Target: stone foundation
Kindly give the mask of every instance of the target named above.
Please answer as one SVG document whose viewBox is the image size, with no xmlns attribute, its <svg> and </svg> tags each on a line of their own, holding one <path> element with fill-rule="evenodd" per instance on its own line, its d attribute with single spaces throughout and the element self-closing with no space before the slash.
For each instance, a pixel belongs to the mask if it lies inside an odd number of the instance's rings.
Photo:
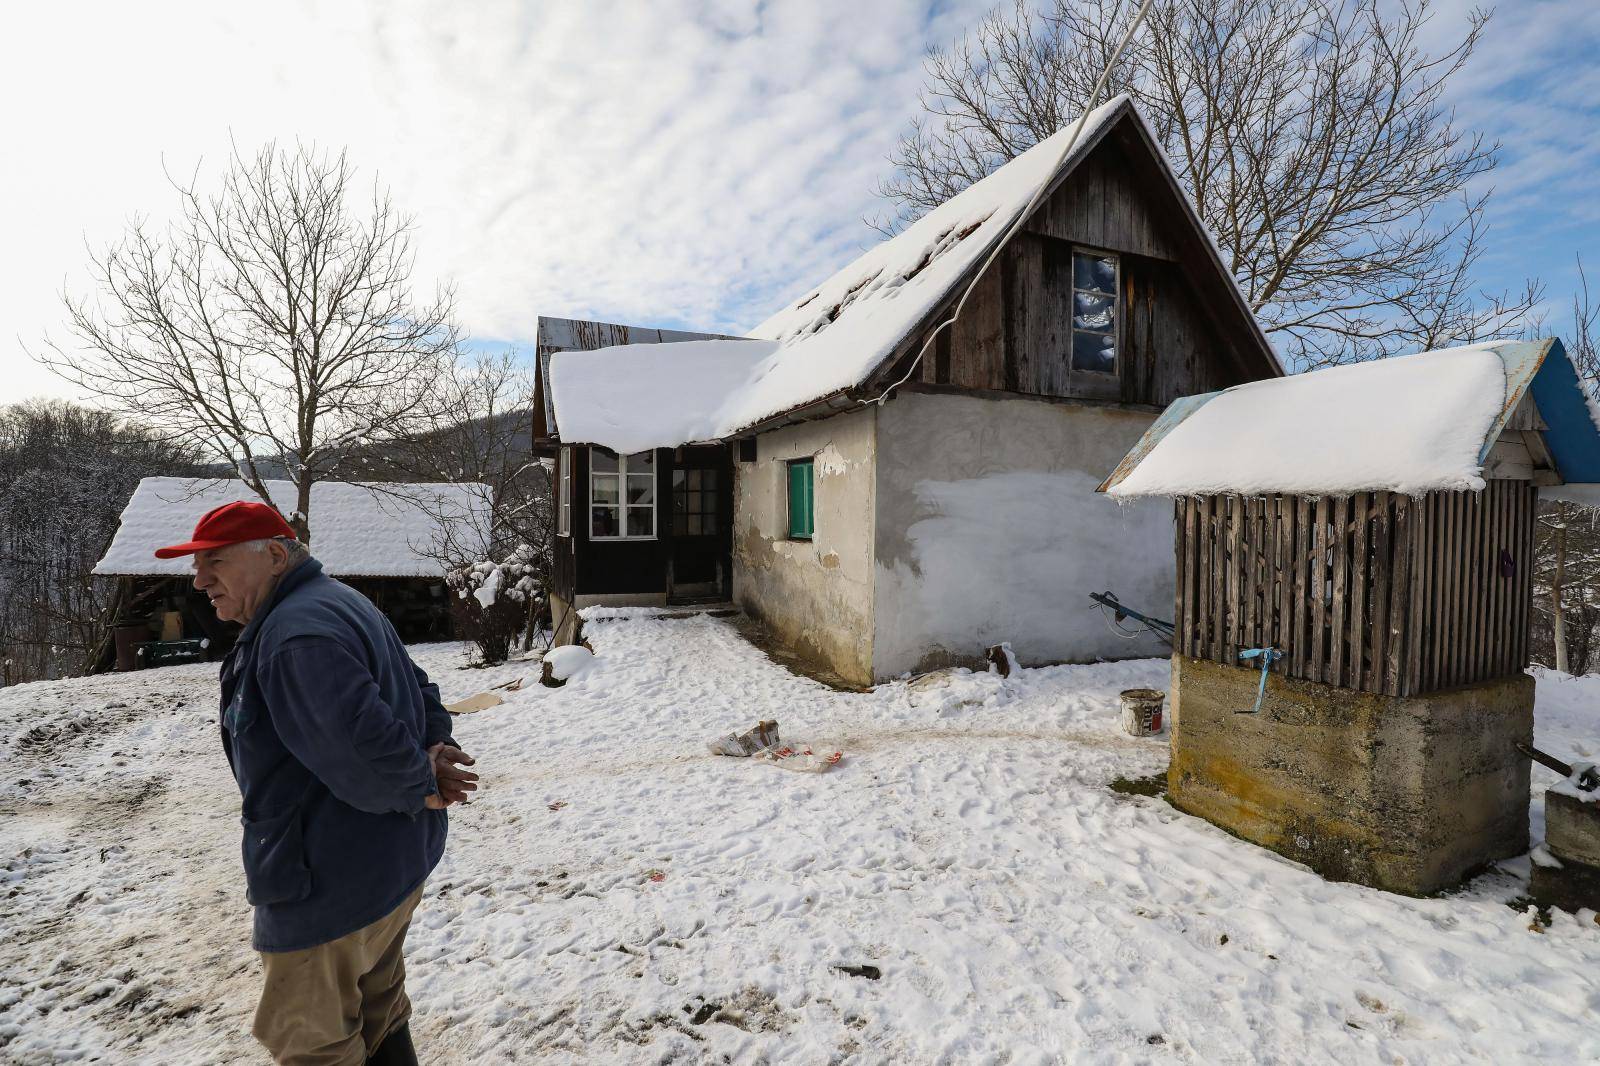
<svg viewBox="0 0 1600 1066">
<path fill-rule="evenodd" d="M 1449 887 L 1486 862 L 1527 852 L 1530 764 L 1513 745 L 1532 742 L 1534 682 L 1527 674 L 1411 698 L 1386 697 L 1276 676 L 1270 677 L 1261 711 L 1251 715 L 1260 671 L 1174 655 L 1169 797 L 1175 806 L 1311 867 L 1325 877 L 1410 894 L 1425 894 Z"/>
</svg>

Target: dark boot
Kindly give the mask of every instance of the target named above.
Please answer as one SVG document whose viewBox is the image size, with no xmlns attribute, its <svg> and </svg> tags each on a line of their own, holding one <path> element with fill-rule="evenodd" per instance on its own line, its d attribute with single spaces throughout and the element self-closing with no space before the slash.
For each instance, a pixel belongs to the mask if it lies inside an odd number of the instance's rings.
<svg viewBox="0 0 1600 1066">
<path fill-rule="evenodd" d="M 367 1060 L 368 1066 L 419 1066 L 418 1061 L 407 1024 L 402 1024 L 385 1038 Z"/>
</svg>

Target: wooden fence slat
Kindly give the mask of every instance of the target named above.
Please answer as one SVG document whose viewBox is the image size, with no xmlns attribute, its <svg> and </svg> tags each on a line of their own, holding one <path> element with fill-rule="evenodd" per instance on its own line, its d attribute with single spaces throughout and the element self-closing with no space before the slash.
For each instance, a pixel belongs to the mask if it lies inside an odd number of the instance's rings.
<svg viewBox="0 0 1600 1066">
<path fill-rule="evenodd" d="M 1229 497 L 1218 497 L 1213 546 L 1213 581 L 1212 648 L 1211 659 L 1223 663 L 1227 662 L 1226 649 L 1229 639 L 1227 627 L 1228 603 L 1227 563 L 1229 538 Z"/>
<path fill-rule="evenodd" d="M 1278 620 L 1274 632 L 1274 645 L 1285 654 L 1276 666 L 1286 676 L 1291 672 L 1288 652 L 1291 646 L 1294 597 L 1293 567 L 1294 553 L 1294 501 L 1291 497 L 1280 496 L 1275 499 L 1278 516 L 1279 561 L 1278 570 Z"/>
<path fill-rule="evenodd" d="M 1199 591 L 1196 608 L 1197 612 L 1195 621 L 1197 646 L 1196 658 L 1212 658 L 1209 629 L 1210 605 L 1212 585 L 1211 546 L 1211 526 L 1215 497 L 1207 496 L 1201 500 L 1197 516 L 1199 555 L 1197 561 L 1197 578 Z"/>
<path fill-rule="evenodd" d="M 1257 617 L 1254 600 L 1258 586 L 1257 571 L 1258 543 L 1255 536 L 1257 501 L 1249 496 L 1240 499 L 1240 515 L 1242 519 L 1241 556 L 1239 561 L 1241 589 L 1241 612 L 1238 642 L 1241 648 L 1256 647 L 1255 632 Z"/>
<path fill-rule="evenodd" d="M 1519 611 L 1519 668 L 1525 669 L 1530 659 L 1529 635 L 1532 613 L 1533 577 L 1536 559 L 1532 547 L 1537 530 L 1538 489 L 1530 484 L 1526 487 L 1523 508 L 1525 530 L 1522 542 L 1525 546 L 1526 557 L 1519 570 L 1522 586 L 1521 605 Z"/>
<path fill-rule="evenodd" d="M 1313 538 L 1313 551 L 1308 602 L 1311 613 L 1310 638 L 1312 642 L 1311 680 L 1325 681 L 1327 657 L 1326 634 L 1328 617 L 1327 556 L 1330 549 L 1328 541 L 1328 529 L 1331 518 L 1331 498 L 1319 495 L 1316 499 Z"/>
<path fill-rule="evenodd" d="M 1307 633 L 1309 611 L 1306 600 L 1312 510 L 1308 497 L 1296 496 L 1293 501 L 1296 525 L 1292 565 L 1293 595 L 1291 644 L 1288 650 L 1292 657 L 1291 670 L 1292 676 L 1305 678 L 1310 651 Z"/>
<path fill-rule="evenodd" d="M 1174 651 L 1179 654 L 1186 654 L 1186 630 L 1184 624 L 1184 606 L 1187 599 L 1186 586 L 1188 571 L 1187 543 L 1185 537 L 1185 521 L 1186 501 L 1185 497 L 1175 497 L 1173 501 L 1173 512 L 1175 547 L 1175 579 L 1173 609 L 1174 639 L 1173 643 Z"/>
<path fill-rule="evenodd" d="M 1370 588 L 1370 600 L 1368 606 L 1368 634 L 1371 647 L 1372 664 L 1371 677 L 1366 690 L 1374 692 L 1385 692 L 1390 585 L 1392 564 L 1391 539 L 1393 505 L 1390 492 L 1378 492 L 1374 494 L 1373 547 L 1373 560 L 1374 578 Z"/>
<path fill-rule="evenodd" d="M 1501 655 L 1499 659 L 1499 671 L 1504 678 L 1517 673 L 1517 637 L 1513 623 L 1517 612 L 1511 596 L 1517 586 L 1517 489 L 1523 486 L 1516 482 L 1507 482 L 1501 514 L 1501 550 L 1504 554 L 1504 566 L 1501 559 L 1494 560 L 1494 576 L 1501 592 Z"/>
<path fill-rule="evenodd" d="M 1444 497 L 1450 508 L 1450 553 L 1445 560 L 1445 575 L 1448 580 L 1450 596 L 1445 610 L 1445 688 L 1454 688 L 1462 681 L 1461 646 L 1462 623 L 1461 608 L 1461 561 L 1466 553 L 1466 525 L 1467 493 L 1451 493 Z"/>
<path fill-rule="evenodd" d="M 1465 651 L 1471 640 L 1471 539 L 1472 494 L 1466 490 L 1460 494 L 1458 532 L 1456 609 L 1457 625 L 1453 648 L 1455 661 L 1456 685 L 1467 684 L 1470 679 L 1470 657 Z"/>
<path fill-rule="evenodd" d="M 1394 515 L 1390 538 L 1393 574 L 1390 584 L 1390 609 L 1386 623 L 1388 627 L 1387 641 L 1388 652 L 1384 691 L 1395 696 L 1404 695 L 1407 681 L 1404 675 L 1406 614 L 1409 607 L 1410 557 L 1409 547 L 1411 518 L 1409 497 L 1403 494 L 1393 496 Z"/>
<path fill-rule="evenodd" d="M 1424 691 L 1422 671 L 1423 622 L 1425 611 L 1429 554 L 1427 547 L 1429 524 L 1425 499 L 1410 500 L 1411 534 L 1407 541 L 1410 572 L 1407 614 L 1405 625 L 1405 661 L 1403 695 L 1414 695 Z"/>
<path fill-rule="evenodd" d="M 1481 492 L 1470 492 L 1467 499 L 1468 519 L 1466 526 L 1467 548 L 1467 577 L 1464 587 L 1464 604 L 1467 622 L 1465 636 L 1462 646 L 1465 668 L 1464 683 L 1470 684 L 1480 680 L 1480 664 L 1478 652 L 1483 625 L 1481 588 L 1482 578 L 1481 554 L 1482 550 L 1482 525 L 1483 509 Z"/>
<path fill-rule="evenodd" d="M 1486 677 L 1504 677 L 1506 670 L 1506 582 L 1499 566 L 1499 555 L 1506 544 L 1506 491 L 1510 484 L 1501 480 L 1492 480 L 1488 483 L 1490 503 L 1490 550 L 1486 556 L 1490 578 L 1488 582 L 1488 606 L 1490 641 L 1483 665 Z"/>
<path fill-rule="evenodd" d="M 1245 496 L 1233 496 L 1230 505 L 1228 595 L 1228 646 L 1225 652 L 1225 661 L 1234 664 L 1239 662 L 1237 656 L 1244 644 L 1242 590 L 1245 567 L 1244 535 L 1246 523 L 1245 508 Z"/>
<path fill-rule="evenodd" d="M 1196 638 L 1194 628 L 1194 612 L 1198 588 L 1196 563 L 1199 552 L 1197 540 L 1196 515 L 1200 502 L 1192 496 L 1182 499 L 1185 579 L 1181 586 L 1181 601 L 1178 620 L 1180 628 L 1176 647 L 1180 653 L 1191 657 L 1195 655 Z"/>
<path fill-rule="evenodd" d="M 1467 647 L 1470 665 L 1470 683 L 1481 681 L 1484 675 L 1483 651 L 1489 620 L 1487 615 L 1485 599 L 1486 580 L 1485 575 L 1485 556 L 1487 548 L 1487 534 L 1486 521 L 1489 512 L 1486 489 L 1473 493 L 1474 510 L 1472 531 L 1473 549 L 1471 558 L 1472 576 L 1469 591 L 1472 614 L 1471 638 Z"/>
<path fill-rule="evenodd" d="M 1330 598 L 1328 659 L 1325 683 L 1336 686 L 1344 684 L 1345 647 L 1345 618 L 1347 595 L 1346 586 L 1348 575 L 1348 553 L 1346 545 L 1349 531 L 1350 500 L 1346 496 L 1331 500 L 1330 513 L 1331 522 L 1330 533 L 1331 548 L 1330 569 L 1331 594 Z"/>
<path fill-rule="evenodd" d="M 1364 688 L 1366 673 L 1366 624 L 1365 611 L 1367 587 L 1371 579 L 1371 568 L 1369 560 L 1369 527 L 1372 493 L 1358 493 L 1351 498 L 1353 533 L 1353 541 L 1350 568 L 1347 642 L 1349 659 L 1347 670 L 1350 687 L 1359 690 Z"/>
<path fill-rule="evenodd" d="M 1427 670 L 1427 686 L 1431 692 L 1445 687 L 1445 610 L 1446 597 L 1445 564 L 1450 557 L 1445 537 L 1450 529 L 1450 512 L 1448 508 L 1448 493 L 1430 493 L 1427 503 L 1434 514 L 1429 552 L 1434 558 L 1432 562 L 1432 595 L 1427 613 L 1427 631 L 1429 635 L 1429 666 Z"/>
</svg>

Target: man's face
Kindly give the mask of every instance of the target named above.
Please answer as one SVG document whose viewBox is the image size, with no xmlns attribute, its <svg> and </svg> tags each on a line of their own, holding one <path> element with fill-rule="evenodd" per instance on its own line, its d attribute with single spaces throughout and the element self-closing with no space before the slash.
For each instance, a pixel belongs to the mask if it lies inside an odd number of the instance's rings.
<svg viewBox="0 0 1600 1066">
<path fill-rule="evenodd" d="M 269 542 L 264 551 L 247 542 L 199 552 L 193 556 L 194 587 L 208 596 L 219 619 L 246 624 L 270 594 L 283 570 L 289 553 L 280 545 Z"/>
</svg>

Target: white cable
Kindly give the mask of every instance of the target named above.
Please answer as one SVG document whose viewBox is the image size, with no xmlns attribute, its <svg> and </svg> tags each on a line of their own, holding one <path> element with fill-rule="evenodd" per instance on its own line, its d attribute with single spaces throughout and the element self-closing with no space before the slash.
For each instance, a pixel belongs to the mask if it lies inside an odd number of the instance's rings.
<svg viewBox="0 0 1600 1066">
<path fill-rule="evenodd" d="M 975 288 L 1009 241 L 1030 217 L 1050 186 L 1048 179 L 1041 184 L 1025 207 L 1011 224 L 972 278 L 950 317 L 933 328 L 904 376 L 888 387 L 878 398 L 858 401 L 861 405 L 884 404 L 893 390 L 906 383 L 915 372 L 921 360 L 940 332 L 955 323 Z M 1146 16 L 1153 0 L 1143 0 L 1133 22 L 1108 61 L 1092 91 L 1089 101 L 1057 159 L 1048 172 L 1051 178 L 1057 173 L 1071 152 L 1091 111 L 1093 111 L 1117 61 Z"/>
</svg>

